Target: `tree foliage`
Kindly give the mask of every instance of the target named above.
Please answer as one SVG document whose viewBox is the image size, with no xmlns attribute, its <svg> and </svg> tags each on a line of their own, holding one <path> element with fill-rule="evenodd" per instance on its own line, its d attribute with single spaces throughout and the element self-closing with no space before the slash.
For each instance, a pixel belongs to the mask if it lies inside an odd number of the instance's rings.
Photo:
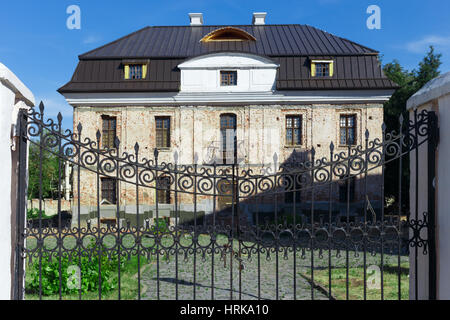
<svg viewBox="0 0 450 320">
<path fill-rule="evenodd" d="M 42 194 L 42 198 L 52 198 L 57 193 L 58 187 L 58 181 L 59 167 L 57 154 L 57 150 L 49 149 L 46 147 L 40 147 L 40 141 L 38 140 L 30 143 L 29 152 L 29 162 L 28 166 L 29 170 L 28 187 L 28 199 L 39 198 L 41 187 Z M 42 182 L 41 179 L 41 170 L 42 172 Z M 42 164 L 42 170 L 39 169 Z M 42 151 L 42 157 L 40 156 Z"/>
<path fill-rule="evenodd" d="M 397 60 L 387 64 L 383 68 L 384 72 L 388 78 L 396 83 L 400 86 L 384 106 L 384 120 L 387 132 L 398 131 L 400 126 L 399 119 L 401 114 L 405 115 L 407 100 L 428 82 L 440 74 L 439 68 L 441 64 L 441 54 L 436 54 L 433 47 L 431 45 L 429 51 L 420 63 L 418 70 L 409 71 L 403 68 Z M 398 161 L 394 161 L 386 165 L 385 180 L 385 191 L 387 197 L 394 197 L 398 202 L 399 192 L 399 178 L 400 170 Z M 408 190 L 409 182 L 409 158 L 407 154 L 402 160 L 403 164 L 401 173 L 403 186 L 402 195 L 402 203 L 408 205 L 409 203 L 409 194 Z"/>
</svg>

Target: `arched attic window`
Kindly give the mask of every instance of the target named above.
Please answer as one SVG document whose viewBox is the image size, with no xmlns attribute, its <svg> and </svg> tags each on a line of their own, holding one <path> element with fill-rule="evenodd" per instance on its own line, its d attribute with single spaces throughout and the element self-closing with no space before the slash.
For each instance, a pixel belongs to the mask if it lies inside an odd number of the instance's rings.
<svg viewBox="0 0 450 320">
<path fill-rule="evenodd" d="M 252 36 L 252 35 L 241 29 L 233 27 L 225 27 L 223 28 L 217 29 L 211 32 L 206 35 L 200 40 L 201 42 L 222 41 L 256 41 L 256 38 Z"/>
</svg>

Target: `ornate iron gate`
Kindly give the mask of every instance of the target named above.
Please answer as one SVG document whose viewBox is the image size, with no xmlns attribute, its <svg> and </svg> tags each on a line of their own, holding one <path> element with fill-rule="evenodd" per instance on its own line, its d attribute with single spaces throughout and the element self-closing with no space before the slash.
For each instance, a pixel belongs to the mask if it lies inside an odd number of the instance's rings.
<svg viewBox="0 0 450 320">
<path fill-rule="evenodd" d="M 20 111 L 20 158 L 16 261 L 15 298 L 81 298 L 94 294 L 96 298 L 181 299 L 361 299 L 402 299 L 408 296 L 406 285 L 413 284 L 409 291 L 417 298 L 420 261 L 427 254 L 429 273 L 429 298 L 434 300 L 436 292 L 434 226 L 434 154 L 437 142 L 437 124 L 434 112 L 416 113 L 409 119 L 400 118 L 398 132 L 387 133 L 384 126 L 381 139 L 370 139 L 369 132 L 365 132 L 364 145 L 339 148 L 330 143 L 329 157 L 317 158 L 314 148 L 308 152 L 309 160 L 262 166 L 251 166 L 239 164 L 179 164 L 176 153 L 173 164 L 159 161 L 156 149 L 152 159 L 147 159 L 136 142 L 132 153 L 120 152 L 122 145 L 118 138 L 114 139 L 114 148 L 102 150 L 100 131 L 93 140 L 83 136 L 83 126 L 79 124 L 74 132 L 61 130 L 62 116 L 58 114 L 57 121 L 44 120 L 44 108 L 42 102 L 38 110 Z M 416 191 L 418 186 L 419 147 L 428 142 L 428 211 L 423 214 L 417 210 L 418 193 L 410 202 L 416 204 L 412 213 L 402 197 L 402 189 L 408 187 L 402 173 L 409 163 L 404 161 L 413 152 L 416 159 Z M 44 208 L 43 190 L 44 160 L 47 155 L 57 161 L 57 215 L 47 218 Z M 67 221 L 62 209 L 63 196 L 62 191 L 63 168 L 68 163 L 73 166 L 72 181 L 73 190 L 71 221 Z M 26 211 L 25 198 L 27 190 L 27 162 L 33 164 L 38 181 L 38 204 L 34 211 Z M 398 196 L 393 204 L 387 205 L 385 197 L 385 168 L 392 163 L 398 164 Z M 85 197 L 94 202 L 87 215 L 83 212 Z M 104 178 L 114 185 L 102 193 L 101 186 Z M 408 281 L 405 272 L 410 269 L 416 280 Z M 28 146 L 34 150 L 35 159 L 28 159 Z M 113 213 L 108 215 L 105 208 L 111 209 Z M 107 197 L 108 191 L 116 196 Z M 129 289 L 131 281 L 136 287 Z M 168 199 L 169 204 L 159 202 Z"/>
</svg>

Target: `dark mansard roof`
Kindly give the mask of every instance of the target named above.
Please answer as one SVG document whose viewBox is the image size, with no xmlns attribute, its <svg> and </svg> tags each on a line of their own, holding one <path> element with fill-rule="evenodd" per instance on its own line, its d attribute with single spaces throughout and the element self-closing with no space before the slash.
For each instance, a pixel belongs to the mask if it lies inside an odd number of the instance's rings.
<svg viewBox="0 0 450 320">
<path fill-rule="evenodd" d="M 248 36 L 246 41 L 201 41 L 216 30 L 228 26 L 163 26 L 147 27 L 79 56 L 79 63 L 70 82 L 58 90 L 60 93 L 81 92 L 119 92 L 178 91 L 180 86 L 180 71 L 176 66 L 189 58 L 209 53 L 230 52 L 250 53 L 267 57 L 280 65 L 277 75 L 276 90 L 350 89 L 392 89 L 398 87 L 383 74 L 378 58 L 378 52 L 367 47 L 307 25 L 240 25 L 229 28 L 240 30 Z M 148 62 L 148 76 L 143 80 L 124 80 L 123 67 L 127 60 Z M 313 78 L 310 74 L 310 59 L 334 59 L 334 76 L 330 78 Z"/>
</svg>

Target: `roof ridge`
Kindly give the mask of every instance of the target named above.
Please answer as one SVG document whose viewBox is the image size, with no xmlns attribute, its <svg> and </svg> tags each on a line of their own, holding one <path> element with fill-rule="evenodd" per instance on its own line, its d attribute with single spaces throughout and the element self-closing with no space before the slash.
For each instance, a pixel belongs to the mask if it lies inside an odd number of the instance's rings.
<svg viewBox="0 0 450 320">
<path fill-rule="evenodd" d="M 244 24 L 214 24 L 210 25 L 205 24 L 201 25 L 196 25 L 192 26 L 188 25 L 170 25 L 150 26 L 147 27 L 151 28 L 171 28 L 178 27 L 189 28 L 193 28 L 200 27 L 198 28 L 207 27 L 217 27 L 238 26 L 262 27 L 273 26 L 281 26 L 296 25 L 300 26 L 303 24 L 266 24 L 262 25 Z"/>
</svg>

